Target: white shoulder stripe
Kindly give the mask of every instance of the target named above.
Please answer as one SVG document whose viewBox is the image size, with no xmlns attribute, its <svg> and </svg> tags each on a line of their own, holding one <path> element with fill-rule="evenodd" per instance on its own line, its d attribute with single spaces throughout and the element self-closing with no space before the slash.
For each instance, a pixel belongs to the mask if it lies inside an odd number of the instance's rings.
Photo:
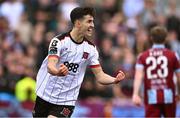
<svg viewBox="0 0 180 118">
<path fill-rule="evenodd" d="M 175 52 L 175 55 L 178 60 L 180 60 L 180 58 L 177 52 Z"/>
</svg>

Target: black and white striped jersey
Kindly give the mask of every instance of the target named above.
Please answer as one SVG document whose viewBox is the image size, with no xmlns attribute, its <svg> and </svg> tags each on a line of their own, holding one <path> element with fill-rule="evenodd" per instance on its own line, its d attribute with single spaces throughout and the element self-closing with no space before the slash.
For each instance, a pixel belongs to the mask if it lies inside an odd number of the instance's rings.
<svg viewBox="0 0 180 118">
<path fill-rule="evenodd" d="M 99 60 L 99 55 L 97 50 L 95 46 L 90 42 L 84 38 L 83 42 L 79 43 L 75 42 L 70 35 L 70 32 L 54 37 L 51 41 L 49 46 L 48 55 L 44 60 L 38 72 L 37 77 L 36 92 L 38 96 L 46 101 L 54 104 L 63 105 L 72 105 L 74 106 L 76 101 L 78 97 L 80 87 L 84 77 L 85 71 L 87 66 L 89 66 L 92 68 L 99 66 L 100 66 Z M 57 65 L 58 68 L 61 63 L 63 63 L 68 67 L 69 71 L 67 76 L 54 76 L 49 73 L 48 73 L 47 69 L 48 59 L 49 56 L 54 56 L 60 59 Z"/>
</svg>

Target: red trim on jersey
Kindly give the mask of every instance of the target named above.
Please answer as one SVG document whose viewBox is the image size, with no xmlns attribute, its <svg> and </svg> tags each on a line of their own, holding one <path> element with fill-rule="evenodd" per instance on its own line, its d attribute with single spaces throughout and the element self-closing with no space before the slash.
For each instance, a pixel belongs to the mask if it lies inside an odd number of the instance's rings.
<svg viewBox="0 0 180 118">
<path fill-rule="evenodd" d="M 91 65 L 88 67 L 92 68 L 95 68 L 100 66 L 100 64 L 96 65 Z"/>
<path fill-rule="evenodd" d="M 48 58 L 50 57 L 54 57 L 59 58 L 59 56 L 55 55 L 49 55 Z"/>
</svg>

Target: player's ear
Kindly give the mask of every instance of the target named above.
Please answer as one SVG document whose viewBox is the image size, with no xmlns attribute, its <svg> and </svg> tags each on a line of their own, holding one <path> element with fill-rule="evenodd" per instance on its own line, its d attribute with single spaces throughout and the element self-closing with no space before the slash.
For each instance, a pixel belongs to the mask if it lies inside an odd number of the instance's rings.
<svg viewBox="0 0 180 118">
<path fill-rule="evenodd" d="M 81 24 L 80 20 L 77 20 L 76 22 L 78 29 L 81 25 Z"/>
<path fill-rule="evenodd" d="M 78 29 L 81 25 L 81 24 L 80 20 L 76 20 L 75 23 L 75 25 Z"/>
</svg>

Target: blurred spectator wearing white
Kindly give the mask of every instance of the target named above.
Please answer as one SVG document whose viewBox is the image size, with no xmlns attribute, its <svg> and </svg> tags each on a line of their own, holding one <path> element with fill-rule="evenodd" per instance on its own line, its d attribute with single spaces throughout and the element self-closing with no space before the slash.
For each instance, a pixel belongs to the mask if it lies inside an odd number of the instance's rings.
<svg viewBox="0 0 180 118">
<path fill-rule="evenodd" d="M 0 14 L 8 19 L 8 20 L 10 24 L 10 28 L 15 29 L 16 25 L 19 23 L 20 19 L 21 16 L 24 11 L 24 6 L 22 2 L 22 0 L 7 0 L 9 1 L 5 1 L 4 4 L 3 2 L 0 8 Z"/>
<path fill-rule="evenodd" d="M 144 0 L 125 0 L 123 3 L 123 11 L 126 17 L 128 18 L 132 18 L 140 14 L 141 13 L 142 13 L 144 6 Z"/>
<path fill-rule="evenodd" d="M 75 1 L 77 0 L 60 0 L 63 2 L 60 2 L 58 8 L 60 13 L 62 13 L 63 18 L 68 21 L 70 21 L 70 12 L 75 8 L 79 6 L 79 4 Z"/>
<path fill-rule="evenodd" d="M 24 12 L 20 17 L 20 22 L 18 22 L 18 23 L 15 30 L 18 32 L 23 44 L 26 45 L 28 45 L 30 43 L 32 35 L 32 31 L 34 31 L 32 29 L 33 27 L 30 21 L 28 21 L 28 14 Z"/>
</svg>

